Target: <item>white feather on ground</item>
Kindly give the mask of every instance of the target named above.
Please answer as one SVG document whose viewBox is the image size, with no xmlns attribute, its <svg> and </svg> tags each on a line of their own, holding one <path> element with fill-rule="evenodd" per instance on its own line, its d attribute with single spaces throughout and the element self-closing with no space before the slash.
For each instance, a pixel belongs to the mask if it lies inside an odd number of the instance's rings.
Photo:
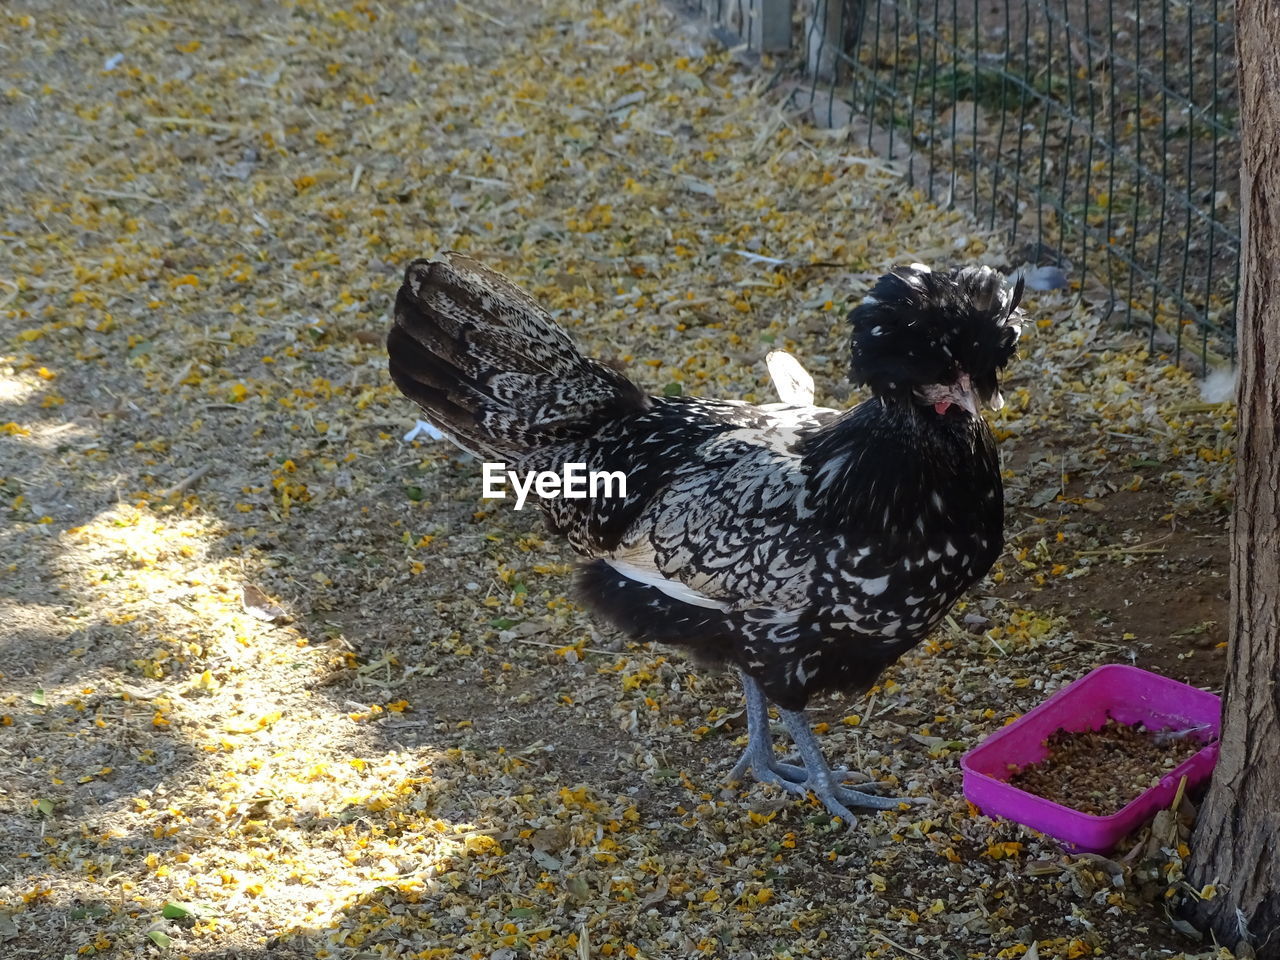
<svg viewBox="0 0 1280 960">
<path fill-rule="evenodd" d="M 403 442 L 408 443 L 420 438 L 421 437 L 430 440 L 436 440 L 445 439 L 445 435 L 430 423 L 424 420 L 418 419 L 413 428 L 403 436 Z"/>
<path fill-rule="evenodd" d="M 1236 390 L 1237 368 L 1233 366 L 1224 366 L 1211 371 L 1200 383 L 1200 393 L 1203 401 L 1207 403 L 1220 403 L 1235 400 Z"/>
</svg>

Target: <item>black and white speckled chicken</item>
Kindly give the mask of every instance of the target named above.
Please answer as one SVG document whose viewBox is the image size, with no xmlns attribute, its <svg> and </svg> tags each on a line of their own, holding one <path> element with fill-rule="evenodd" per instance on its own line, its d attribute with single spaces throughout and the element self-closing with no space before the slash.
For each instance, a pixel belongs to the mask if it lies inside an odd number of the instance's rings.
<svg viewBox="0 0 1280 960">
<path fill-rule="evenodd" d="M 615 369 L 581 355 L 565 332 L 524 291 L 472 259 L 455 253 L 410 264 L 398 295 L 388 343 L 392 379 L 444 434 L 464 449 L 519 471 L 561 471 L 567 462 L 626 475 L 626 497 L 542 500 L 546 521 L 586 560 L 578 575 L 581 598 L 597 616 L 638 640 L 676 644 L 698 659 L 736 666 L 745 688 L 749 742 L 731 777 L 747 772 L 797 795 L 812 791 L 831 812 L 853 822 L 849 807 L 891 809 L 902 801 L 846 785 L 855 775 L 828 766 L 802 712 L 810 698 L 826 690 L 865 692 L 886 667 L 928 634 L 963 593 L 987 573 L 1002 549 L 1003 493 L 994 438 L 979 412 L 979 401 L 999 408 L 998 374 L 1012 356 L 1020 328 L 1020 285 L 1011 291 L 991 268 L 971 267 L 936 273 L 917 263 L 884 275 L 851 315 L 851 378 L 872 396 L 845 412 L 812 406 L 812 379 L 786 354 L 771 355 L 770 366 L 784 402 L 762 405 L 699 398 L 649 396 Z M 773 754 L 767 701 L 776 703 L 800 754 L 800 764 L 783 763 Z"/>
</svg>

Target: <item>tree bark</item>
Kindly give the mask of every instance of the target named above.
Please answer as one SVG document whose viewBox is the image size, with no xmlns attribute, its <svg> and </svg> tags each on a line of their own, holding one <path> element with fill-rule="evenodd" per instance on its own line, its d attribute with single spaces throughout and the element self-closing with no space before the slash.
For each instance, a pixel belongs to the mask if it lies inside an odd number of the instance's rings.
<svg viewBox="0 0 1280 960">
<path fill-rule="evenodd" d="M 1280 368 L 1280 4 L 1274 0 L 1239 0 L 1236 6 L 1242 144 L 1241 199 L 1243 242 L 1238 329 L 1238 427 L 1235 504 L 1231 526 L 1231 610 L 1220 758 L 1193 835 L 1189 877 L 1193 885 L 1218 884 L 1217 895 L 1192 906 L 1193 917 L 1212 930 L 1219 943 L 1264 960 L 1280 960 Z"/>
</svg>

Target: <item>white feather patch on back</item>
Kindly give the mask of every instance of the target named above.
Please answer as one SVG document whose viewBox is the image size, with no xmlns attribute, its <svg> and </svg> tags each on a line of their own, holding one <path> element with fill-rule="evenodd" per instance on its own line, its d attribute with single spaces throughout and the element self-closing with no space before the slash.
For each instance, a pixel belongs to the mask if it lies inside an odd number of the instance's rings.
<svg viewBox="0 0 1280 960">
<path fill-rule="evenodd" d="M 627 578 L 656 588 L 671 598 L 693 605 L 722 611 L 729 609 L 727 604 L 704 595 L 683 583 L 669 579 L 652 567 L 643 567 L 615 558 L 604 558 L 605 562 L 618 573 Z"/>
<path fill-rule="evenodd" d="M 815 393 L 813 378 L 792 355 L 784 351 L 776 350 L 770 352 L 766 357 L 766 364 L 780 399 L 783 403 L 801 405 L 812 405 Z"/>
</svg>

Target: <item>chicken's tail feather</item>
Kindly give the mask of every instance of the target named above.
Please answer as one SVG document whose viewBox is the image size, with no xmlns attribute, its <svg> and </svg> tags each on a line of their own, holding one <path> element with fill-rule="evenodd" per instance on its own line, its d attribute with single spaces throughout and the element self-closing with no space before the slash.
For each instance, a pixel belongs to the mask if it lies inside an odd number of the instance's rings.
<svg viewBox="0 0 1280 960">
<path fill-rule="evenodd" d="M 395 303 L 395 323 L 388 335 L 389 370 L 399 389 L 426 411 L 428 420 L 464 448 L 478 455 L 517 457 L 542 446 L 588 436 L 610 419 L 647 409 L 650 401 L 636 385 L 607 365 L 582 356 L 569 337 L 530 296 L 503 277 L 463 254 L 447 253 L 435 260 L 417 260 L 409 265 Z"/>
</svg>

